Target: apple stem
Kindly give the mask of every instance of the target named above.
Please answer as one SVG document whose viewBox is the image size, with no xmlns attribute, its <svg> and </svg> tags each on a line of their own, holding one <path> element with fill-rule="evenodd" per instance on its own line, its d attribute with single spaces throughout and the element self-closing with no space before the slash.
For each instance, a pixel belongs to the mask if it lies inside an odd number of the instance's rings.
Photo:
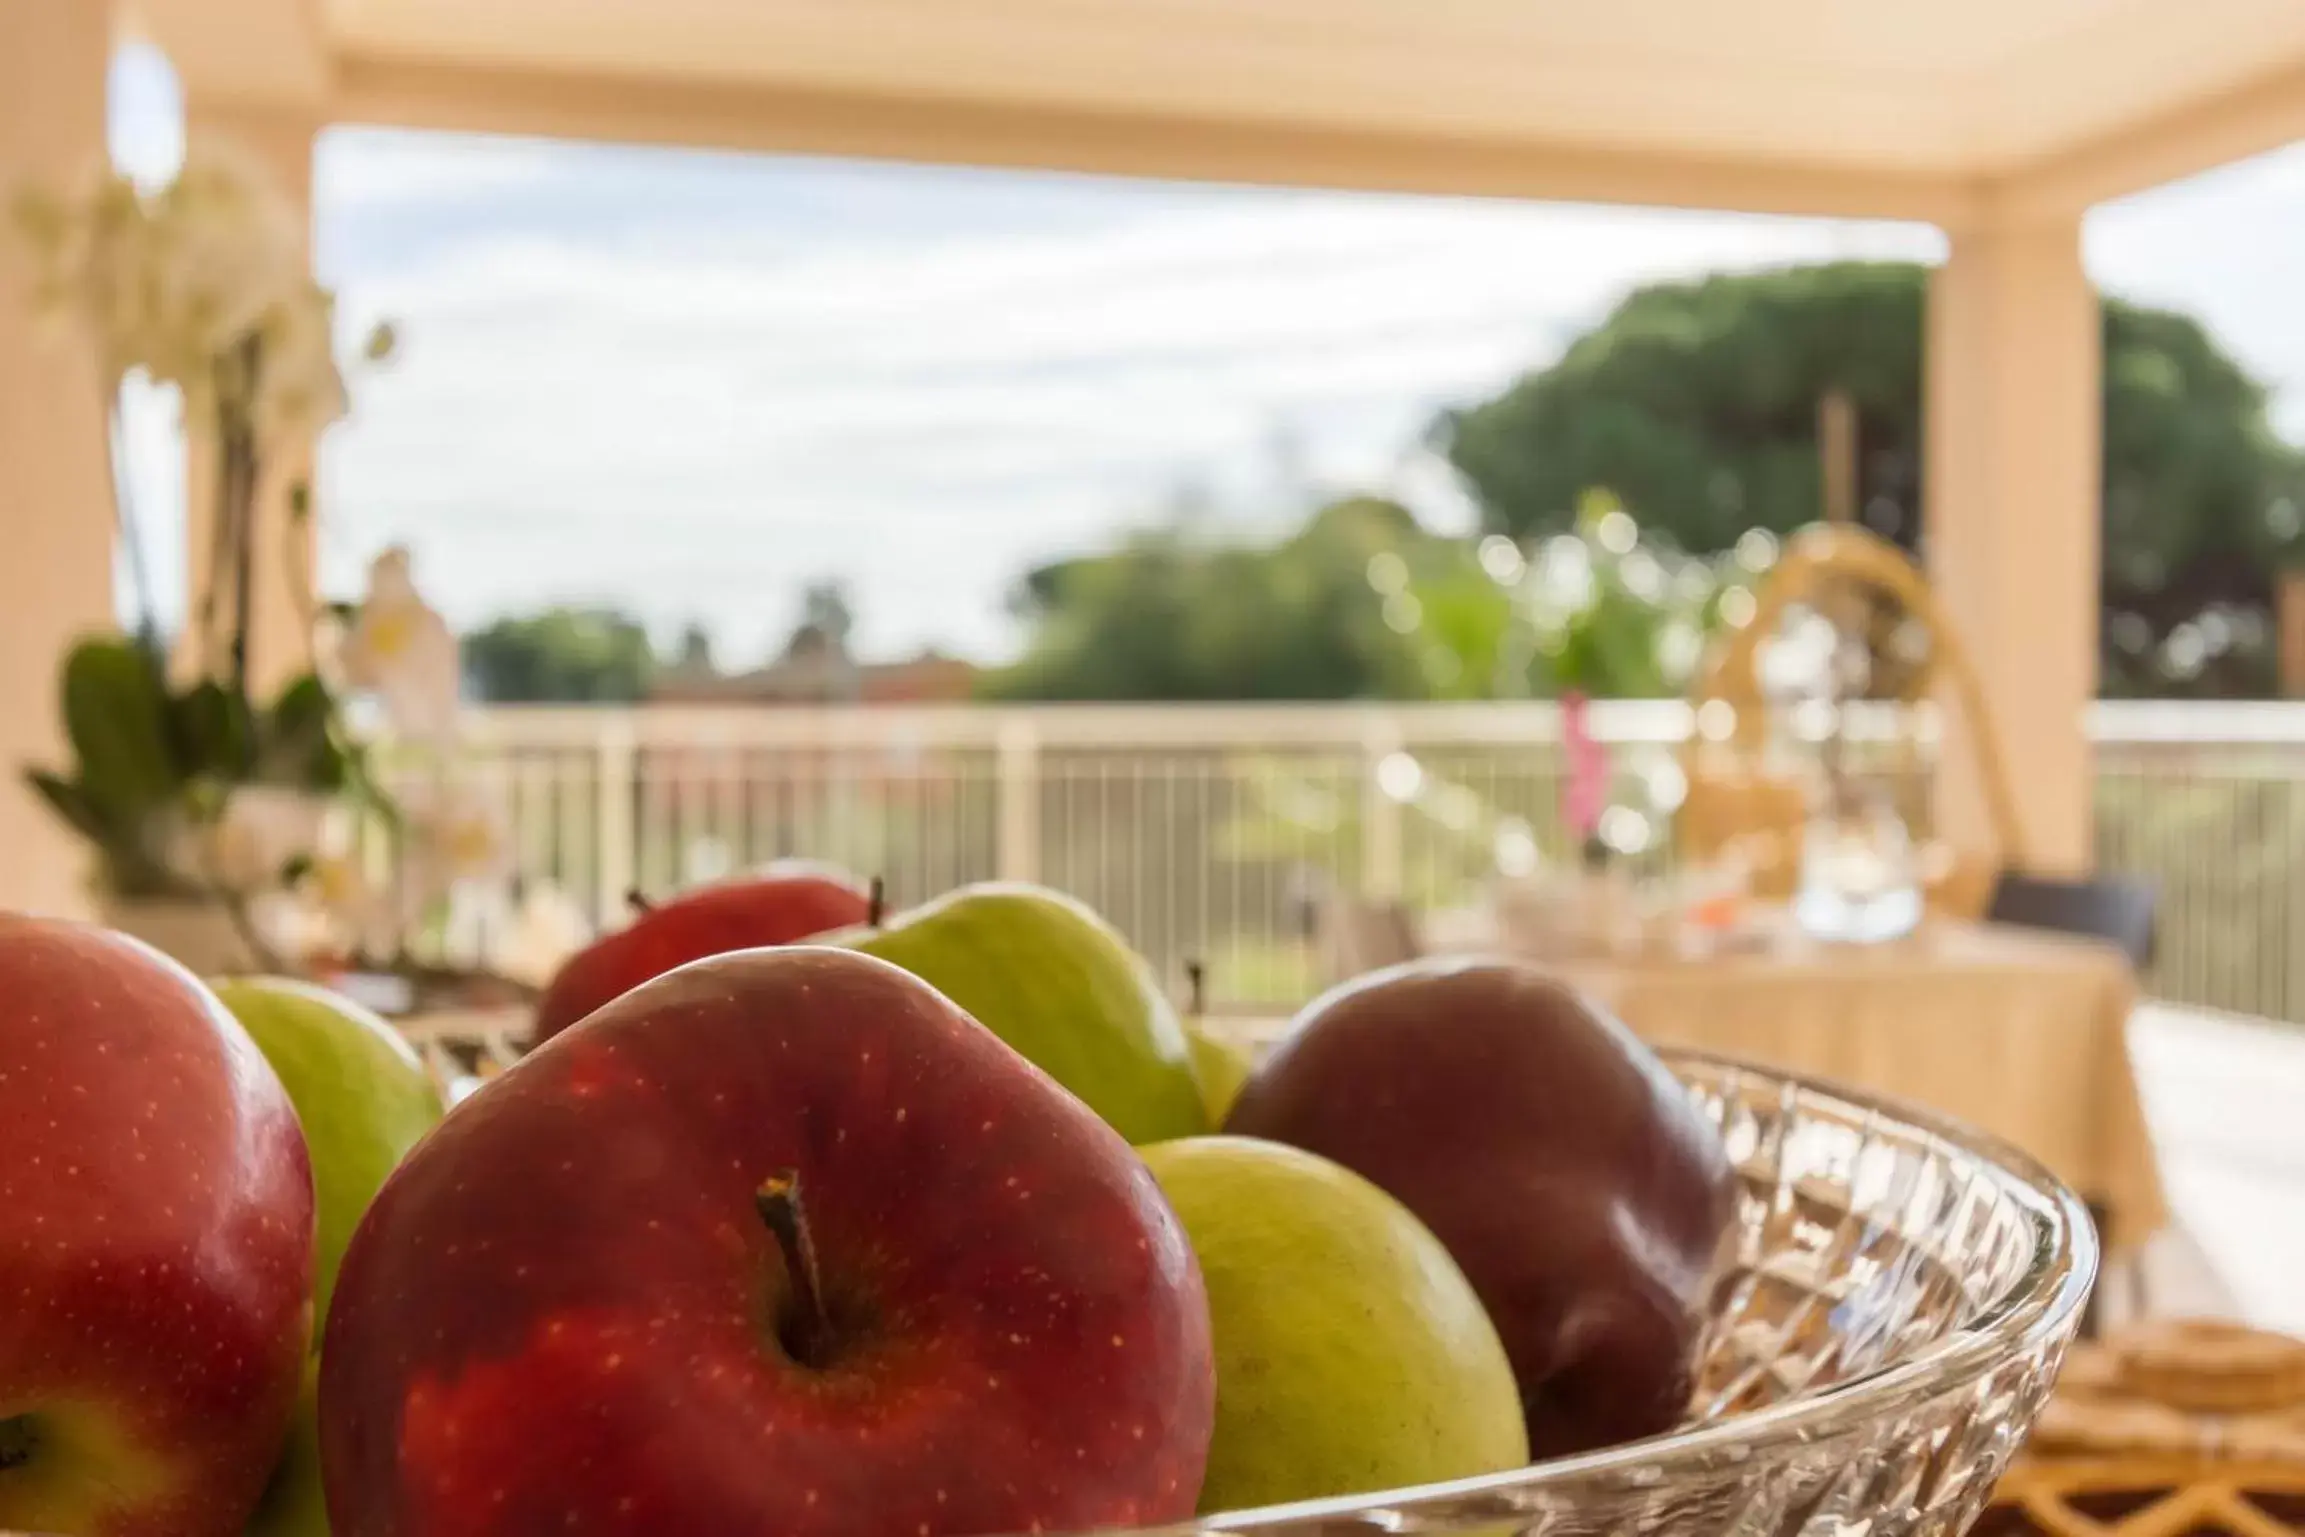
<svg viewBox="0 0 2305 1537">
<path fill-rule="evenodd" d="M 821 1366 L 830 1354 L 833 1343 L 831 1322 L 825 1306 L 817 1259 L 802 1201 L 797 1170 L 783 1169 L 765 1179 L 755 1192 L 756 1209 L 778 1245 L 792 1290 L 791 1305 L 779 1323 L 779 1338 L 794 1358 L 805 1365 Z"/>
<path fill-rule="evenodd" d="M 877 874 L 870 879 L 868 894 L 868 908 L 866 922 L 869 927 L 876 929 L 883 927 L 885 912 L 885 882 L 883 877 Z"/>
<path fill-rule="evenodd" d="M 1206 1014 L 1206 970 L 1204 964 L 1199 958 L 1185 960 L 1184 970 L 1188 985 L 1188 1012 L 1196 1018 Z"/>
<path fill-rule="evenodd" d="M 627 906 L 635 916 L 645 915 L 652 911 L 655 905 L 643 891 L 636 887 L 627 890 L 624 899 Z"/>
</svg>

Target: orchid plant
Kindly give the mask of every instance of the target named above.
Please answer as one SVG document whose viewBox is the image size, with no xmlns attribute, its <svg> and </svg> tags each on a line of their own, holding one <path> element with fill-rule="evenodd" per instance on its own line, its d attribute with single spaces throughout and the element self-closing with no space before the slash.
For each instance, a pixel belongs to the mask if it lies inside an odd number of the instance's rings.
<svg viewBox="0 0 2305 1537">
<path fill-rule="evenodd" d="M 186 432 L 213 451 L 212 542 L 174 678 L 160 635 L 126 476 L 115 474 L 114 503 L 141 613 L 133 636 L 85 639 L 62 661 L 61 706 L 76 760 L 69 774 L 32 769 L 27 777 L 56 812 L 95 846 L 101 892 L 110 899 L 224 901 L 261 957 L 279 957 L 250 914 L 290 903 L 327 914 L 357 944 L 373 903 L 348 829 L 363 818 L 395 829 L 407 868 L 436 885 L 505 864 L 508 846 L 500 821 L 471 796 L 438 795 L 404 808 L 381 789 L 349 707 L 367 697 L 397 739 L 444 747 L 455 731 L 459 668 L 454 634 L 416 590 L 405 550 L 380 556 L 359 604 L 321 605 L 308 589 L 295 593 L 307 621 L 305 662 L 283 686 L 260 695 L 249 670 L 252 597 L 265 537 L 286 537 L 290 577 L 308 567 L 309 488 L 266 474 L 346 413 L 348 391 L 336 356 L 334 296 L 312 280 L 294 211 L 247 161 L 211 145 L 194 150 L 172 184 L 153 192 L 106 168 L 75 189 L 27 193 L 14 210 L 34 259 L 36 303 L 93 339 L 110 405 L 115 464 L 124 456 L 120 388 L 132 375 L 180 391 Z M 379 325 L 360 344 L 366 361 L 381 364 L 395 349 L 391 328 Z"/>
</svg>

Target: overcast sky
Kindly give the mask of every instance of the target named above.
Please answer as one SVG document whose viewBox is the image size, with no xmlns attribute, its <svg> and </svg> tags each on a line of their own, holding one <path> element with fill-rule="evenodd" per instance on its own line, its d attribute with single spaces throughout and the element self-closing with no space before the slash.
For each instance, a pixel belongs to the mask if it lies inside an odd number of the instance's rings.
<svg viewBox="0 0 2305 1537">
<path fill-rule="evenodd" d="M 1943 242 L 1926 227 L 1230 188 L 337 129 L 322 140 L 316 187 L 319 264 L 354 323 L 389 315 L 406 340 L 398 363 L 358 382 L 355 416 L 331 435 L 323 457 L 324 578 L 350 593 L 368 556 L 396 541 L 415 549 L 421 583 L 460 626 L 551 602 L 601 602 L 639 613 L 666 636 L 692 616 L 712 628 L 726 662 L 754 659 L 790 628 L 802 583 L 833 576 L 851 584 L 865 650 L 887 654 L 933 644 L 992 658 L 1016 644 L 1001 599 L 1031 563 L 1105 545 L 1189 489 L 1244 525 L 1291 505 L 1305 485 L 1392 488 L 1443 527 L 1468 511 L 1417 439 L 1437 408 L 1481 397 L 1556 350 L 1637 283 L 1709 270 L 1856 255 L 1936 256 Z M 2305 145 L 2099 211 L 2087 229 L 2090 269 L 2110 292 L 2193 312 L 2272 388 L 2284 431 L 2305 438 Z M 115 73 L 115 155 L 161 170 L 181 151 L 180 110 L 163 62 L 130 52 Z M 181 497 L 163 415 L 148 406 L 137 418 L 138 481 L 167 576 L 181 571 Z"/>
</svg>

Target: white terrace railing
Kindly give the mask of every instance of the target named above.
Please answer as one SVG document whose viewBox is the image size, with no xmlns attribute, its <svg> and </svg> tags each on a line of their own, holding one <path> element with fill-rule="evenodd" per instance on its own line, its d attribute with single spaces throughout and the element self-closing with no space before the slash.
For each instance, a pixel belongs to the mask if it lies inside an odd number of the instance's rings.
<svg viewBox="0 0 2305 1537">
<path fill-rule="evenodd" d="M 886 878 L 899 904 L 983 877 L 1038 879 L 1071 891 L 1104 912 L 1167 974 L 1204 957 L 1220 1000 L 1291 1003 L 1317 981 L 1309 919 L 1326 891 L 1395 894 L 1423 904 L 1463 901 L 1493 865 L 1500 834 L 1559 854 L 1560 713 L 1548 703 L 1430 706 L 1088 706 L 802 710 L 777 708 L 493 709 L 477 714 L 467 748 L 507 797 L 524 869 L 613 913 L 631 889 L 659 892 L 775 856 L 819 857 Z M 2165 998 L 2305 1021 L 2305 899 L 2305 705 L 2105 704 L 2094 709 L 2100 864 L 2153 878 L 2163 895 L 2160 958 L 2147 984 Z M 1675 751 L 1692 726 L 1682 703 L 1606 702 L 1591 717 L 1629 800 L 1672 799 Z M 1855 721 L 1859 742 L 1887 732 L 1883 716 Z M 1900 785 L 1900 799 L 1924 806 L 1918 786 Z"/>
</svg>

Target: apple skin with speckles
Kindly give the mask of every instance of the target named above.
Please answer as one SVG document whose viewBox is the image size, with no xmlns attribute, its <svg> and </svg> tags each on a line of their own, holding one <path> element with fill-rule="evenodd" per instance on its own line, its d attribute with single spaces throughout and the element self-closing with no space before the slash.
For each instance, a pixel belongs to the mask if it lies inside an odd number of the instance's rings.
<svg viewBox="0 0 2305 1537">
<path fill-rule="evenodd" d="M 288 1097 L 248 1035 L 191 973 L 128 937 L 74 924 L 0 914 L 0 1530 L 65 1532 L 95 1537 L 222 1537 L 239 1532 L 260 1497 L 284 1439 L 312 1326 L 315 1196 L 306 1146 Z"/>
<path fill-rule="evenodd" d="M 698 887 L 642 910 L 629 925 L 603 936 L 568 959 L 552 979 L 538 1002 L 533 1034 L 537 1041 L 548 1039 L 639 984 L 692 961 L 723 953 L 796 942 L 865 922 L 872 911 L 868 891 L 845 872 L 812 861 L 775 861 L 746 876 Z"/>
<path fill-rule="evenodd" d="M 788 1537 L 940 1537 L 1143 1526 L 1189 1518 L 1202 1482 L 1215 1409 L 1208 1301 L 1194 1254 L 1145 1164 L 1087 1108 L 931 987 L 890 964 L 845 950 L 796 946 L 712 957 L 645 984 L 551 1041 L 456 1108 L 387 1181 L 349 1247 L 325 1335 L 320 1396 L 322 1453 L 334 1537 L 629 1537 L 748 1532 Z M 767 1218 L 770 1189 L 797 1190 L 805 1255 Z"/>
</svg>

